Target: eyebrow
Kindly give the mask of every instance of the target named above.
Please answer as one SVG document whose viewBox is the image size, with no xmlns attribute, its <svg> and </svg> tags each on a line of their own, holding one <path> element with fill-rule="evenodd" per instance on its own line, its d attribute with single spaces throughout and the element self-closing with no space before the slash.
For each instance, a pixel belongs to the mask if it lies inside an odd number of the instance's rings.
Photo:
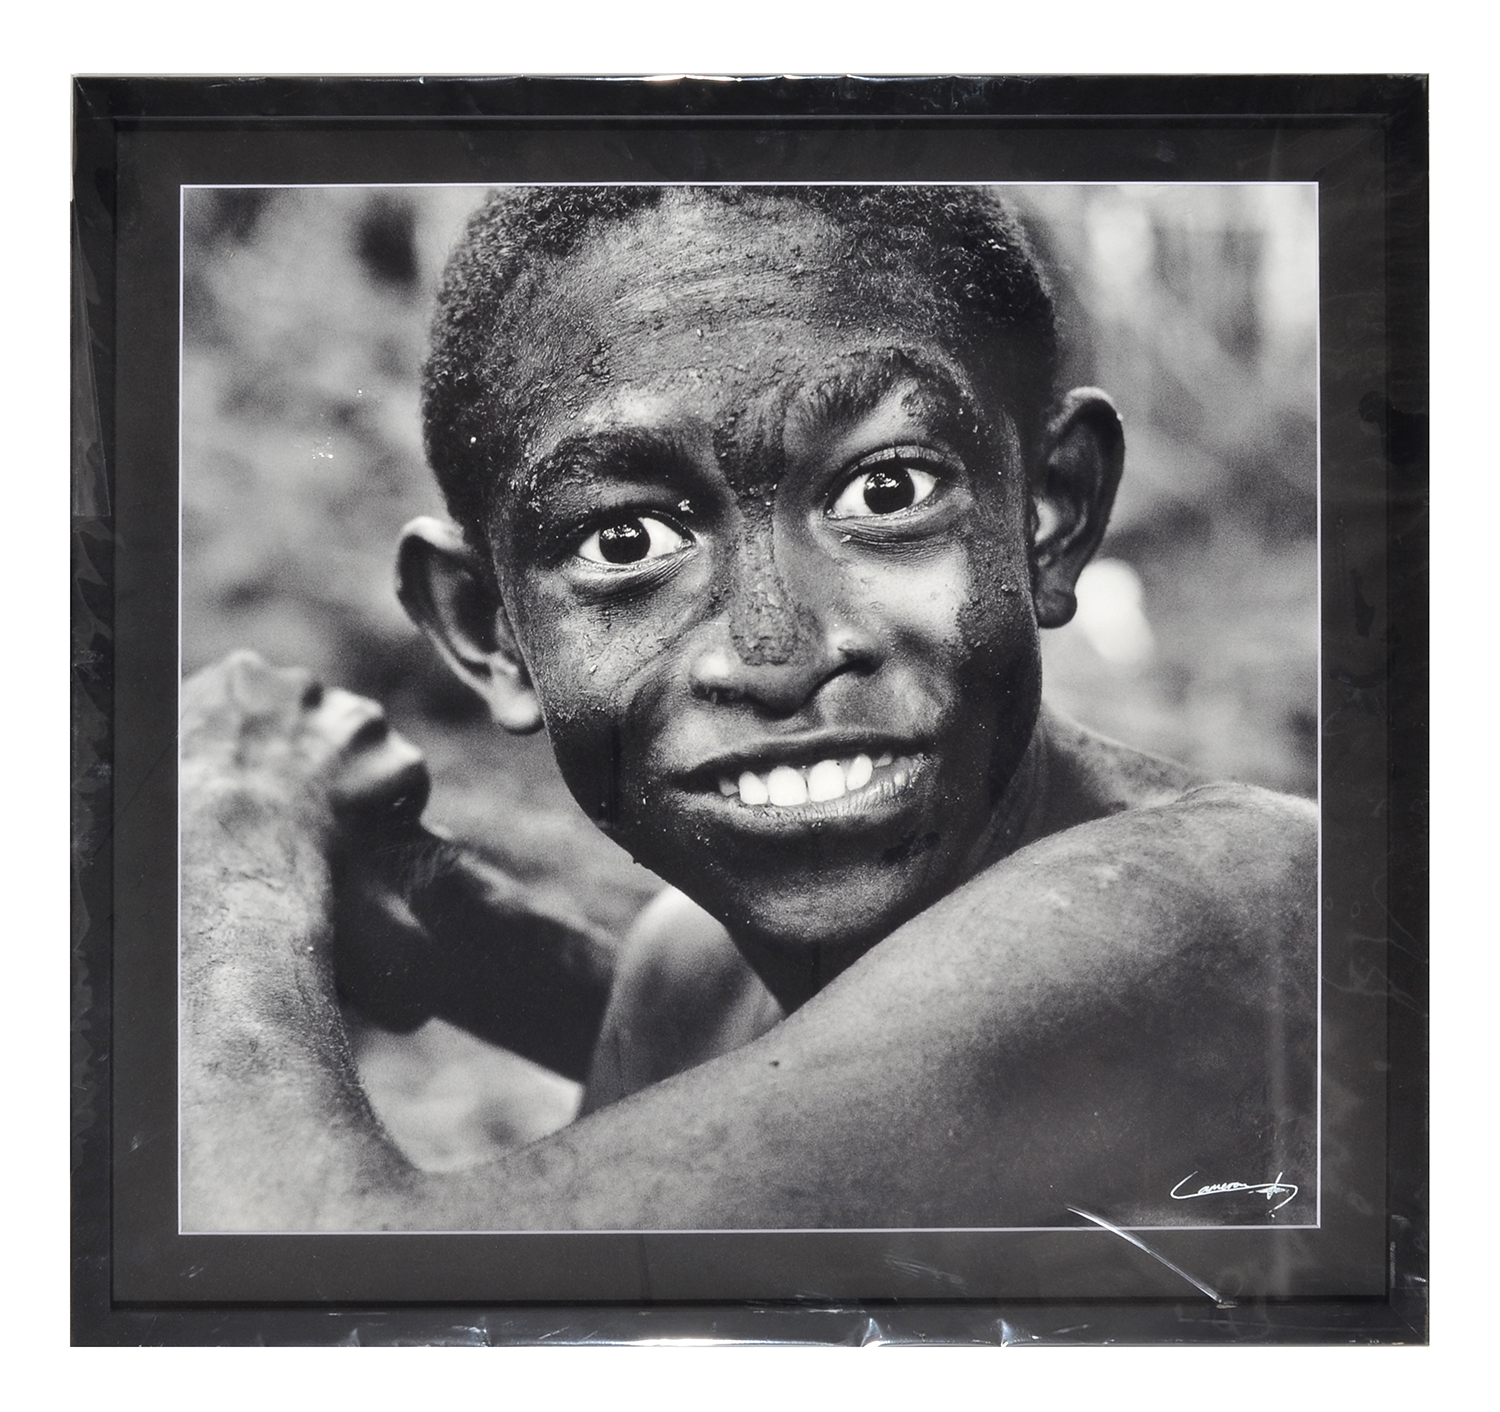
<svg viewBox="0 0 1500 1412">
<path fill-rule="evenodd" d="M 546 481 L 554 486 L 572 477 L 593 476 L 605 471 L 624 478 L 657 481 L 673 479 L 689 467 L 690 457 L 672 428 L 618 427 L 570 434 L 526 469 L 526 480 L 534 485 Z"/>
<path fill-rule="evenodd" d="M 890 394 L 904 384 L 914 387 L 936 414 L 941 428 L 962 440 L 980 421 L 975 401 L 962 379 L 942 364 L 909 349 L 894 346 L 846 356 L 842 362 L 815 381 L 791 392 L 788 398 L 795 415 L 828 425 L 850 425 L 875 412 Z M 680 430 L 670 424 L 661 426 L 607 426 L 566 436 L 525 470 L 523 485 L 532 489 L 545 483 L 549 486 L 547 510 L 566 514 L 567 493 L 586 481 L 607 475 L 618 483 L 665 484 L 696 481 L 694 451 L 684 443 Z M 534 508 L 529 518 L 550 519 L 555 515 Z"/>
<path fill-rule="evenodd" d="M 874 412 L 882 401 L 905 382 L 917 383 L 924 395 L 934 401 L 941 416 L 959 426 L 970 425 L 976 418 L 976 409 L 971 394 L 948 370 L 905 349 L 894 348 L 849 359 L 850 366 L 837 368 L 799 397 L 806 414 L 823 422 L 852 423 Z"/>
</svg>

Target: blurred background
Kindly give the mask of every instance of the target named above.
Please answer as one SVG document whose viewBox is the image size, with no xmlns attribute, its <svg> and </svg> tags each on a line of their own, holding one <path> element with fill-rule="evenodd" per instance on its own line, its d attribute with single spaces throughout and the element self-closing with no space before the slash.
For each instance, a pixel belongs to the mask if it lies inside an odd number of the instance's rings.
<svg viewBox="0 0 1500 1412">
<path fill-rule="evenodd" d="M 393 546 L 406 519 L 442 508 L 421 453 L 418 384 L 432 299 L 446 254 L 483 189 L 429 188 L 197 189 L 184 192 L 184 339 L 182 377 L 182 668 L 187 675 L 240 645 L 385 702 L 395 725 L 427 751 L 435 783 L 428 818 L 483 847 L 537 889 L 565 891 L 604 927 L 619 932 L 660 884 L 596 831 L 566 795 L 543 737 L 511 738 L 496 730 L 408 623 L 393 594 Z M 1056 277 L 1064 341 L 1064 385 L 1100 385 L 1117 401 L 1127 429 L 1127 469 L 1106 542 L 1080 583 L 1077 619 L 1043 638 L 1045 695 L 1063 712 L 1130 744 L 1186 761 L 1207 773 L 1312 796 L 1316 793 L 1317 551 L 1317 295 L 1315 187 L 1307 186 L 1058 186 L 1005 187 Z M 434 1169 L 459 1167 L 562 1126 L 577 1107 L 577 1087 L 437 1020 L 404 1037 L 366 1028 L 355 1019 L 356 1054 L 377 1111 L 414 1161 Z"/>
</svg>

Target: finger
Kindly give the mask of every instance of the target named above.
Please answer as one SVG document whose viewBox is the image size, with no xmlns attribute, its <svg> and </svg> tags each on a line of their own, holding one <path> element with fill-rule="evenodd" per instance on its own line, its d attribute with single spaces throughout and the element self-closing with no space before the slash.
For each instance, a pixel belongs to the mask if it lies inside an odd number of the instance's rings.
<svg viewBox="0 0 1500 1412">
<path fill-rule="evenodd" d="M 403 820 L 416 820 L 426 805 L 430 791 L 430 777 L 421 751 L 397 733 L 389 730 L 379 744 L 360 750 L 343 760 L 330 787 L 330 799 L 337 810 Z"/>
<path fill-rule="evenodd" d="M 339 810 L 376 813 L 395 812 L 410 818 L 418 817 L 430 791 L 430 781 L 421 751 L 389 726 L 383 708 L 375 701 L 338 689 L 328 693 L 309 721 L 309 729 L 316 739 L 316 749 L 327 752 L 330 775 L 330 799 Z"/>
<path fill-rule="evenodd" d="M 289 722 L 295 713 L 316 707 L 323 695 L 322 687 L 307 670 L 300 668 L 275 668 L 252 650 L 238 650 L 190 677 L 184 684 L 182 698 L 185 716 L 189 711 L 210 717 L 230 714 L 246 719 L 270 718 Z"/>
<path fill-rule="evenodd" d="M 378 744 L 389 729 L 384 709 L 378 701 L 341 689 L 336 688 L 322 694 L 309 713 L 306 729 L 330 750 L 337 752 L 351 751 Z"/>
</svg>

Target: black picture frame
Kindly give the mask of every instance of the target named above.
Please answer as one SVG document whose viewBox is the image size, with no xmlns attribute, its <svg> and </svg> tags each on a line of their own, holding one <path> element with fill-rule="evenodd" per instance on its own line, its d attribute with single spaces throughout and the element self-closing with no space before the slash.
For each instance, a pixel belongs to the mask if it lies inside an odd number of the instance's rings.
<svg viewBox="0 0 1500 1412">
<path fill-rule="evenodd" d="M 80 79 L 75 81 L 73 452 L 75 811 L 73 1338 L 77 1344 L 395 1341 L 522 1343 L 696 1337 L 763 1342 L 1417 1342 L 1426 1341 L 1427 118 L 1420 77 L 1271 78 L 551 79 Z M 1308 1263 L 1297 1295 L 1216 1302 L 1101 1230 L 1084 1255 L 1029 1250 L 1053 1272 L 1047 1297 L 1002 1293 L 955 1299 L 952 1287 L 890 1278 L 890 1238 L 856 1249 L 843 1233 L 314 1236 L 185 1236 L 177 1233 L 175 1097 L 177 547 L 177 189 L 202 182 L 590 180 L 1317 180 L 1321 215 L 1325 1058 L 1355 1096 L 1339 1135 L 1367 1155 L 1337 1217 L 1294 1254 Z M 918 1270 L 936 1249 L 921 1239 L 903 1249 Z M 1246 1235 L 1194 1231 L 1166 1247 Z"/>
</svg>

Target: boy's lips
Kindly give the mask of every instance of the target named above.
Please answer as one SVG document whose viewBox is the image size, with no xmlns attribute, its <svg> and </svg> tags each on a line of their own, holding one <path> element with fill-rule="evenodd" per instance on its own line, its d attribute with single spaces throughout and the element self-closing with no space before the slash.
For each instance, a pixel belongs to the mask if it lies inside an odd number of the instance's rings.
<svg viewBox="0 0 1500 1412">
<path fill-rule="evenodd" d="M 827 756 L 808 766 L 783 761 L 761 770 L 745 769 L 737 775 L 727 772 L 718 776 L 718 790 L 723 797 L 737 799 L 742 807 L 799 808 L 812 804 L 827 803 L 875 789 L 888 782 L 896 789 L 906 786 L 911 772 L 911 756 L 896 757 L 888 748 L 875 755 L 861 751 L 849 756 Z"/>
<path fill-rule="evenodd" d="M 778 831 L 845 820 L 871 822 L 899 810 L 914 781 L 924 773 L 928 761 L 919 746 L 883 737 L 826 736 L 771 742 L 749 749 L 725 753 L 679 776 L 690 795 L 721 818 L 740 826 Z"/>
</svg>

